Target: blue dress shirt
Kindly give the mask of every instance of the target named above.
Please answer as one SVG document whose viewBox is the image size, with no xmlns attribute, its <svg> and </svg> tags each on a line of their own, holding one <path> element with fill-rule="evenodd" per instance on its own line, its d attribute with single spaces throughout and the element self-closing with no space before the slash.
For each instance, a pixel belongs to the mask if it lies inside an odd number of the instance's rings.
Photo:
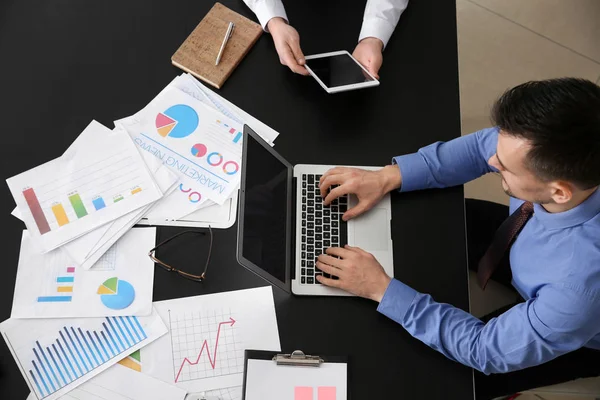
<svg viewBox="0 0 600 400">
<path fill-rule="evenodd" d="M 420 293 L 395 279 L 391 281 L 377 310 L 402 325 L 411 335 L 450 358 L 487 374 L 508 372 L 541 364 L 569 352 L 585 347 L 600 349 L 600 189 L 584 202 L 571 210 L 560 213 L 549 213 L 539 204 L 534 204 L 534 213 L 517 238 L 510 250 L 510 261 L 513 277 L 512 284 L 526 300 L 485 324 L 470 314 L 450 305 L 435 302 L 431 296 Z M 498 138 L 498 128 L 490 128 L 444 143 L 439 142 L 423 148 L 414 154 L 396 157 L 394 161 L 402 171 L 402 192 L 428 188 L 440 188 L 462 184 L 490 172 L 498 172 L 486 162 L 495 154 Z M 510 198 L 510 213 L 521 205 L 522 201 Z"/>
</svg>

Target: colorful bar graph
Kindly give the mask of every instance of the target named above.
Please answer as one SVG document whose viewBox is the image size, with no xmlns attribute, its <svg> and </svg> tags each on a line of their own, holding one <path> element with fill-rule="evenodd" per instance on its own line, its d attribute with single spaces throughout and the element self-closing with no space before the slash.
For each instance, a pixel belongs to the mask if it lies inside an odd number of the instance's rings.
<svg viewBox="0 0 600 400">
<path fill-rule="evenodd" d="M 72 293 L 74 280 L 75 267 L 66 267 L 67 274 L 71 274 L 71 276 L 58 276 L 56 279 L 56 293 Z M 37 298 L 37 302 L 43 303 L 58 302 L 68 302 L 72 301 L 72 296 L 68 295 L 61 295 L 57 296 L 41 296 Z M 71 285 L 64 285 L 69 283 Z"/>
<path fill-rule="evenodd" d="M 78 218 L 82 218 L 88 214 L 79 194 L 75 192 L 75 194 L 69 196 L 69 200 Z"/>
<path fill-rule="evenodd" d="M 60 203 L 53 205 L 51 208 L 54 215 L 59 225 L 60 227 L 69 223 L 69 220 L 64 209 L 64 208 L 61 203 Z"/>
<path fill-rule="evenodd" d="M 142 188 L 138 187 L 134 189 L 131 192 L 132 196 L 133 195 L 142 191 Z"/>
<path fill-rule="evenodd" d="M 116 203 L 124 199 L 123 196 L 119 195 L 119 196 L 114 198 L 113 202 Z"/>
<path fill-rule="evenodd" d="M 51 229 L 42 209 L 38 199 L 33 189 L 34 188 L 28 188 L 22 192 L 36 224 L 41 235 L 48 233 Z"/>
<path fill-rule="evenodd" d="M 42 346 L 37 340 L 32 349 L 34 355 L 28 372 L 32 380 L 31 385 L 35 390 L 38 398 L 44 398 L 49 396 L 82 377 L 94 369 L 114 358 L 123 358 L 131 348 L 148 337 L 136 317 L 117 318 L 107 317 L 99 330 L 86 330 L 79 327 L 65 326 L 58 331 L 56 341 L 46 346 Z"/>
<path fill-rule="evenodd" d="M 215 121 L 220 125 L 227 129 L 230 134 L 235 135 L 233 141 L 233 143 L 238 143 L 239 141 L 243 136 L 242 132 L 237 131 L 235 128 L 231 127 L 227 124 L 219 120 Z"/>
<path fill-rule="evenodd" d="M 69 302 L 72 300 L 72 296 L 42 296 L 37 298 L 37 302 Z"/>
<path fill-rule="evenodd" d="M 100 197 L 93 199 L 92 202 L 96 210 L 99 210 L 106 207 L 106 205 L 102 197 Z"/>
</svg>

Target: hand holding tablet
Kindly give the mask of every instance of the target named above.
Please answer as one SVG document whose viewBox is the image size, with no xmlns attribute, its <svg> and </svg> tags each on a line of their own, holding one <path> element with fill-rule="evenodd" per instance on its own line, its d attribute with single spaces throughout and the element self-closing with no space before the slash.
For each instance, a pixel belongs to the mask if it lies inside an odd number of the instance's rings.
<svg viewBox="0 0 600 400">
<path fill-rule="evenodd" d="M 325 53 L 308 56 L 305 58 L 306 62 L 305 66 L 308 71 L 328 93 L 335 93 L 345 91 L 365 88 L 379 85 L 379 81 L 371 74 L 353 57 L 346 51 L 337 51 L 335 52 Z"/>
</svg>

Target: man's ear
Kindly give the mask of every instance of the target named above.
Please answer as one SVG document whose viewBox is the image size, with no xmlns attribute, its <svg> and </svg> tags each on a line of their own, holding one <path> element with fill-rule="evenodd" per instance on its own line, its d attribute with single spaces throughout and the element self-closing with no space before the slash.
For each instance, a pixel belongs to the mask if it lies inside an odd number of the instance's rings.
<svg viewBox="0 0 600 400">
<path fill-rule="evenodd" d="M 575 189 L 571 183 L 564 181 L 555 181 L 550 183 L 551 187 L 551 196 L 553 200 L 556 204 L 563 204 L 569 202 L 573 198 L 573 194 Z"/>
</svg>

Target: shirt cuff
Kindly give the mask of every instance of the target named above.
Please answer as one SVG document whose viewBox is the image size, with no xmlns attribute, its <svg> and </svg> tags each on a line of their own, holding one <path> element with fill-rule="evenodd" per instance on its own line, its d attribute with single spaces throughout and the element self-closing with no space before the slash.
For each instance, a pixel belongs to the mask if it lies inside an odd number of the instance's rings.
<svg viewBox="0 0 600 400">
<path fill-rule="evenodd" d="M 399 165 L 402 182 L 399 191 L 402 192 L 407 192 L 422 189 L 425 185 L 423 184 L 429 180 L 429 168 L 422 155 L 418 153 L 408 154 L 409 155 L 398 156 L 392 159 L 392 163 Z"/>
<path fill-rule="evenodd" d="M 285 9 L 281 1 L 263 1 L 256 3 L 255 7 L 253 10 L 265 32 L 268 32 L 267 25 L 270 20 L 276 17 L 280 17 L 284 19 L 288 22 L 288 19 L 286 14 Z"/>
<path fill-rule="evenodd" d="M 417 294 L 417 291 L 413 289 L 401 282 L 395 279 L 392 279 L 377 309 L 377 311 L 398 323 L 402 325 L 405 316 L 409 308 Z"/>
<path fill-rule="evenodd" d="M 383 47 L 385 48 L 390 38 L 394 31 L 395 27 L 390 24 L 387 20 L 374 17 L 375 18 L 364 19 L 359 37 L 359 42 L 364 39 L 368 37 L 374 37 L 380 39 L 383 43 Z"/>
</svg>

